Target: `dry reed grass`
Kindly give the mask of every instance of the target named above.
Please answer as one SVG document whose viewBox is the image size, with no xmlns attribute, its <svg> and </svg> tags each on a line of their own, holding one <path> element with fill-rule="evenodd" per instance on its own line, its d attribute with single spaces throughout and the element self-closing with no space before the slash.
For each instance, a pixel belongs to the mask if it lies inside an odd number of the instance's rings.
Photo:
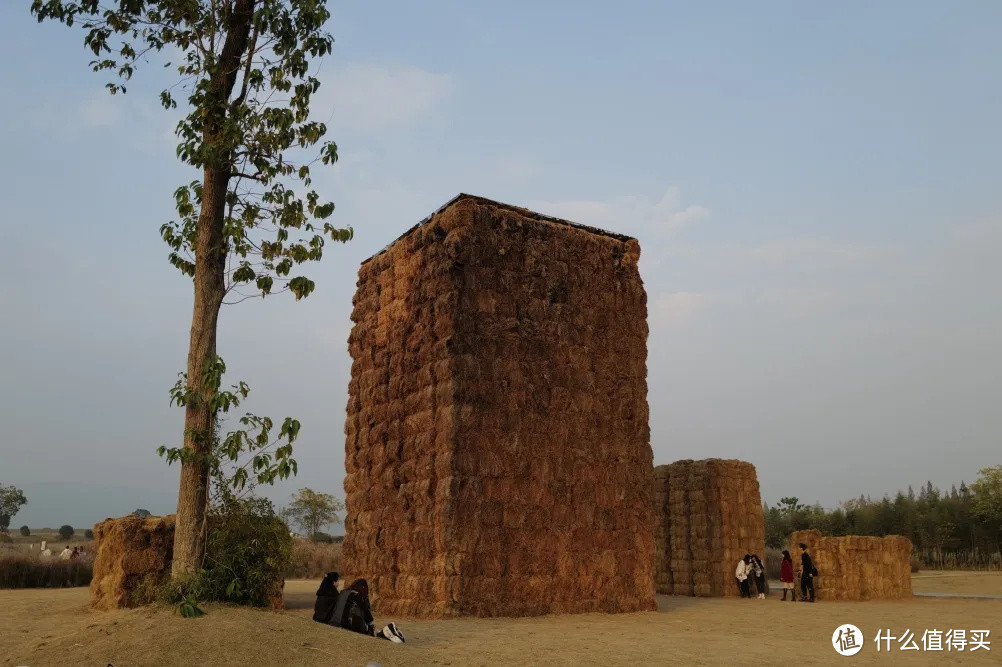
<svg viewBox="0 0 1002 667">
<path fill-rule="evenodd" d="M 764 519 L 756 471 L 751 463 L 733 460 L 708 459 L 699 461 L 684 460 L 655 468 L 655 586 L 658 593 L 703 597 L 738 596 L 734 573 L 737 561 L 746 554 L 764 554 Z"/>
<path fill-rule="evenodd" d="M 912 597 L 911 570 L 910 560 L 912 551 L 912 542 L 901 536 L 893 535 L 881 538 L 864 536 L 825 537 L 817 530 L 795 531 L 791 536 L 789 547 L 791 554 L 800 554 L 799 543 L 807 545 L 819 575 L 815 579 L 816 599 L 821 600 L 860 600 L 903 599 Z M 795 562 L 799 567 L 799 558 L 795 555 Z"/>
<path fill-rule="evenodd" d="M 340 543 L 325 544 L 315 542 L 309 539 L 297 538 L 294 545 L 291 560 L 285 574 L 287 579 L 312 579 L 321 578 L 328 572 L 334 571 L 342 572 L 342 549 Z"/>
<path fill-rule="evenodd" d="M 349 347 L 353 359 L 346 426 L 346 505 L 345 571 L 369 578 L 380 613 L 428 616 L 483 616 L 653 609 L 652 463 L 646 394 L 646 297 L 637 267 L 640 250 L 636 240 L 583 227 L 463 194 L 360 267 Z"/>
<path fill-rule="evenodd" d="M 8 551 L 0 551 L 0 589 L 37 588 L 49 588 L 87 586 L 92 579 L 93 567 L 93 558 L 86 554 L 75 559 L 66 561 L 55 558 L 41 560 L 36 553 Z"/>
</svg>

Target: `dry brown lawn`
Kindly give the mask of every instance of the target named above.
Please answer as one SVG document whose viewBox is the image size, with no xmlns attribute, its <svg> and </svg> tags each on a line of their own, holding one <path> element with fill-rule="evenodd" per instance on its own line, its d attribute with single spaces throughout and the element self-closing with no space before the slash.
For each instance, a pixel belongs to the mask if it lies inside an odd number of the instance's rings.
<svg viewBox="0 0 1002 667">
<path fill-rule="evenodd" d="M 87 589 L 0 591 L 0 655 L 4 665 L 284 665 L 365 665 L 371 660 L 387 665 L 499 665 L 774 664 L 784 662 L 827 664 L 846 660 L 832 650 L 831 635 L 840 623 L 854 623 L 865 633 L 865 648 L 852 659 L 857 663 L 910 664 L 998 664 L 1002 642 L 990 653 L 875 652 L 872 639 L 878 628 L 889 628 L 896 636 L 908 628 L 920 638 L 924 629 L 1002 629 L 1002 601 L 918 598 L 899 602 L 785 604 L 776 600 L 705 599 L 661 597 L 659 612 L 613 615 L 592 614 L 520 619 L 404 620 L 399 623 L 409 643 L 397 645 L 314 623 L 310 618 L 316 581 L 290 581 L 287 585 L 288 611 L 279 613 L 207 604 L 208 616 L 188 620 L 164 608 L 95 613 L 87 608 Z M 980 575 L 971 572 L 966 587 Z"/>
<path fill-rule="evenodd" d="M 912 575 L 912 582 L 913 592 L 920 593 L 948 593 L 978 595 L 1002 595 L 1002 572 L 938 571 L 923 571 Z M 1002 638 L 999 645 L 1002 647 Z"/>
</svg>

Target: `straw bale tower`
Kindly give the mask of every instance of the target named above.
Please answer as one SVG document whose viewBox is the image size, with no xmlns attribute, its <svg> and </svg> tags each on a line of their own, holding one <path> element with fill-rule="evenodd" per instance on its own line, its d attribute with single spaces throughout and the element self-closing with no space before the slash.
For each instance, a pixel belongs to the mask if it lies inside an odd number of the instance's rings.
<svg viewBox="0 0 1002 667">
<path fill-rule="evenodd" d="M 734 460 L 707 459 L 703 460 L 684 460 L 655 468 L 655 586 L 658 593 L 705 597 L 735 596 L 739 594 L 734 574 L 737 563 L 745 554 L 757 554 L 764 558 L 764 517 L 756 471 L 751 463 Z"/>
<path fill-rule="evenodd" d="M 653 472 L 646 393 L 646 297 L 637 267 L 638 241 L 477 197 L 462 194 L 360 266 L 349 347 L 353 359 L 346 424 L 346 533 L 343 558 L 347 575 L 367 577 L 379 614 L 427 616 L 520 616 L 562 612 L 653 610 Z"/>
</svg>

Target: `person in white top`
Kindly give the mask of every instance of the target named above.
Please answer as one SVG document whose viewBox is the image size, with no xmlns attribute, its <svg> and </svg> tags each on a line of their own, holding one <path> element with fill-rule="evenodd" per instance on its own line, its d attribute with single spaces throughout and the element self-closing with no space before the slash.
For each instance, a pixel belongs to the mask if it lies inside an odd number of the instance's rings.
<svg viewBox="0 0 1002 667">
<path fill-rule="evenodd" d="M 70 560 L 71 556 L 72 556 L 72 552 L 68 545 L 67 545 L 64 550 L 60 553 L 59 558 L 62 560 Z"/>
<path fill-rule="evenodd" d="M 750 597 L 748 579 L 750 567 L 751 555 L 745 555 L 738 563 L 735 571 L 735 575 L 741 597 L 744 598 Z"/>
</svg>

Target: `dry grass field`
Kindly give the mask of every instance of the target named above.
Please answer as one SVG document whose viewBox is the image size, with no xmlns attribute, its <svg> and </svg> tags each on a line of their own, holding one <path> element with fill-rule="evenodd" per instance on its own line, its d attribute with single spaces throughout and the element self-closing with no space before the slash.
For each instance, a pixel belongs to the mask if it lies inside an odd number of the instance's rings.
<svg viewBox="0 0 1002 667">
<path fill-rule="evenodd" d="M 852 659 L 862 664 L 998 664 L 1002 643 L 990 653 L 980 650 L 972 653 L 876 652 L 872 640 L 878 628 L 889 628 L 896 636 L 908 628 L 920 638 L 924 629 L 990 629 L 994 635 L 1002 628 L 1002 601 L 919 598 L 898 602 L 784 604 L 776 600 L 705 599 L 659 596 L 659 611 L 617 615 L 588 614 L 522 619 L 470 619 L 439 621 L 398 620 L 409 642 L 399 646 L 313 623 L 310 617 L 316 582 L 297 580 L 286 584 L 287 611 L 279 613 L 207 604 L 208 616 L 187 620 L 165 608 L 95 613 L 87 608 L 87 589 L 0 591 L 0 655 L 4 665 L 366 665 L 370 660 L 386 665 L 509 665 L 764 664 L 792 661 L 802 664 L 830 664 L 844 660 L 831 647 L 831 634 L 840 623 L 853 623 L 865 632 L 865 648 Z M 999 586 L 998 575 L 973 573 L 926 573 L 917 576 L 916 591 L 925 590 L 925 581 L 942 587 L 951 578 L 963 589 Z"/>
<path fill-rule="evenodd" d="M 912 585 L 914 593 L 947 593 L 971 595 L 1002 595 L 1002 572 L 996 571 L 987 572 L 967 571 L 923 571 L 912 575 Z"/>
</svg>

